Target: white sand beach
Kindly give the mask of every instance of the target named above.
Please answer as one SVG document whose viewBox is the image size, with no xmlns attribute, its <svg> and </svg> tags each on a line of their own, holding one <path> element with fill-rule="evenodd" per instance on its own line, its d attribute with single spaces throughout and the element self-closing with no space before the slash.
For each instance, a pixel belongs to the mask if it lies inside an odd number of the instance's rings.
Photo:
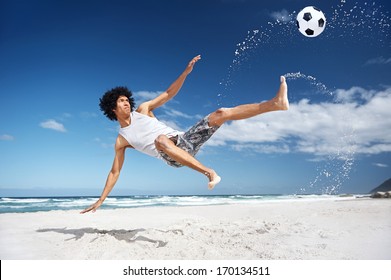
<svg viewBox="0 0 391 280">
<path fill-rule="evenodd" d="M 182 260 L 234 259 L 307 260 L 382 260 L 391 260 L 391 199 L 352 198 L 344 200 L 285 201 L 230 205 L 185 207 L 161 207 L 103 210 L 82 215 L 77 211 L 58 211 L 27 213 L 14 213 L 0 214 L 0 259 L 5 260 L 123 260 L 127 259 Z"/>
</svg>

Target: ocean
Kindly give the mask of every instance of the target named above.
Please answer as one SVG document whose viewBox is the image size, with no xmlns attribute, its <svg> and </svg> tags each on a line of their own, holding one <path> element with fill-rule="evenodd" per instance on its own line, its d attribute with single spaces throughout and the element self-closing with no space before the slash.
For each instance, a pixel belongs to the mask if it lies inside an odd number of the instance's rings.
<svg viewBox="0 0 391 280">
<path fill-rule="evenodd" d="M 213 205 L 236 204 L 254 204 L 268 202 L 300 200 L 316 200 L 335 199 L 333 200 L 350 199 L 367 195 L 215 195 L 217 196 L 210 195 L 206 196 L 198 195 L 191 196 L 161 195 L 148 195 L 142 196 L 138 195 L 136 196 L 116 196 L 108 197 L 100 209 L 111 209 L 126 208 L 147 207 L 186 206 L 202 206 Z M 82 210 L 95 202 L 99 197 L 8 197 L 0 197 L 0 213 L 12 213 L 31 212 L 61 210 Z"/>
</svg>

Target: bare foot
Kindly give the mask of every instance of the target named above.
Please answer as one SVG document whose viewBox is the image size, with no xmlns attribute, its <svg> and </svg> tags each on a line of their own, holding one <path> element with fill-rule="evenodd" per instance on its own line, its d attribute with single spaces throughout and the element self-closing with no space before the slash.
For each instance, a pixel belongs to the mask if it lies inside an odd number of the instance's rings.
<svg viewBox="0 0 391 280">
<path fill-rule="evenodd" d="M 277 106 L 278 110 L 287 110 L 289 109 L 288 92 L 288 87 L 284 76 L 281 76 L 280 79 L 281 83 L 278 91 L 276 97 L 273 98 L 274 104 Z"/>
<path fill-rule="evenodd" d="M 211 172 L 207 173 L 205 173 L 208 178 L 209 178 L 208 189 L 211 190 L 221 181 L 221 177 L 219 176 L 218 175 L 215 171 L 212 170 Z"/>
</svg>

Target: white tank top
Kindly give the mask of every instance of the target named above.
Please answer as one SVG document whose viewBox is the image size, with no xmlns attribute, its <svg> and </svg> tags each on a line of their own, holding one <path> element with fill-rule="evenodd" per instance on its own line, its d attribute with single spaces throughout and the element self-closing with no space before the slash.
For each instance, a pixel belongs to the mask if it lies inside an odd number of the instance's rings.
<svg viewBox="0 0 391 280">
<path fill-rule="evenodd" d="M 180 132 L 169 127 L 155 118 L 139 113 L 135 111 L 131 113 L 131 124 L 126 127 L 120 128 L 119 134 L 126 139 L 129 144 L 134 148 L 139 151 L 154 157 L 161 158 L 161 157 L 156 148 L 155 143 L 155 139 L 160 135 L 165 135 L 171 137 L 182 134 L 184 132 Z"/>
</svg>

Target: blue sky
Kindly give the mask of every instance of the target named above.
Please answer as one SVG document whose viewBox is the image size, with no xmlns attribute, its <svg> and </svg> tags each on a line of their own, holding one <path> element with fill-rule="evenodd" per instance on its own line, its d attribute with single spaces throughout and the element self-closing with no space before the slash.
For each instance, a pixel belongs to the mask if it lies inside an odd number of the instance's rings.
<svg viewBox="0 0 391 280">
<path fill-rule="evenodd" d="M 157 160 L 131 150 L 127 151 L 125 165 L 112 195 L 155 194 L 322 193 L 326 192 L 365 193 L 391 177 L 391 75 L 390 4 L 386 1 L 309 1 L 293 0 L 271 1 L 242 0 L 104 1 L 21 1 L 1 1 L 0 7 L 0 196 L 100 195 L 113 160 L 113 145 L 119 126 L 105 118 L 98 109 L 99 98 L 106 90 L 119 85 L 128 86 L 133 92 L 138 103 L 155 96 L 166 89 L 183 70 L 189 60 L 197 54 L 203 55 L 176 98 L 155 113 L 158 118 L 184 131 L 200 118 L 218 108 L 262 101 L 273 97 L 278 86 L 279 76 L 285 74 L 288 78 L 291 107 L 290 111 L 266 114 L 249 120 L 224 125 L 202 150 L 197 158 L 222 175 L 222 181 L 213 192 L 208 192 L 206 178 L 187 168 L 174 169 Z M 307 38 L 300 34 L 295 25 L 296 14 L 307 5 L 316 5 L 326 14 L 326 30 L 317 38 Z"/>
</svg>

